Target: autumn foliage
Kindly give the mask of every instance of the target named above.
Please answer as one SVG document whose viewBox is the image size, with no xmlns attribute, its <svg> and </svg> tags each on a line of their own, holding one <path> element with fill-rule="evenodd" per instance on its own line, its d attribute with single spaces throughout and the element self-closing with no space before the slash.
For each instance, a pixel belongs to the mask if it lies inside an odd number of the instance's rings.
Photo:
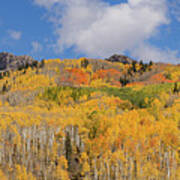
<svg viewBox="0 0 180 180">
<path fill-rule="evenodd" d="M 153 83 L 171 83 L 175 81 L 171 80 L 170 80 L 166 78 L 165 77 L 162 73 L 158 73 L 160 74 L 156 74 L 151 77 L 148 81 L 148 82 Z"/>
<path fill-rule="evenodd" d="M 41 67 L 23 69 L 13 72 L 5 73 L 0 81 L 0 179 L 5 180 L 99 180 L 157 180 L 161 179 L 166 180 L 176 180 L 180 179 L 180 143 L 179 139 L 180 135 L 180 98 L 179 69 L 175 66 L 163 66 L 160 72 L 153 71 L 151 68 L 136 63 L 135 66 L 109 63 L 104 63 L 102 60 L 97 62 L 89 60 L 83 58 L 78 60 L 45 60 Z M 121 88 L 120 78 L 126 75 L 128 79 L 129 83 Z"/>
<path fill-rule="evenodd" d="M 67 69 L 65 73 L 64 72 L 64 76 L 61 79 L 62 82 L 68 82 L 73 84 L 74 85 L 88 85 L 89 81 L 90 78 L 88 73 L 87 72 L 83 72 L 81 69 L 75 68 L 71 68 L 73 69 Z"/>
</svg>

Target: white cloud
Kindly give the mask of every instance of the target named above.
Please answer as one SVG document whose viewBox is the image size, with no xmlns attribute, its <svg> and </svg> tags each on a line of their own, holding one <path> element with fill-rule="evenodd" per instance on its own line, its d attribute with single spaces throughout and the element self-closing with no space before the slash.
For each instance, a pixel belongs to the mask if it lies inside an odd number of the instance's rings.
<svg viewBox="0 0 180 180">
<path fill-rule="evenodd" d="M 128 51 L 133 54 L 135 47 L 140 47 L 140 45 L 153 36 L 155 36 L 158 31 L 160 26 L 167 24 L 170 22 L 167 15 L 167 0 L 129 0 L 125 3 L 121 3 L 114 5 L 110 5 L 102 0 L 34 0 L 35 3 L 48 9 L 49 15 L 49 20 L 54 23 L 55 33 L 57 35 L 56 50 L 63 51 L 64 49 L 74 47 L 75 51 L 80 52 L 92 57 L 107 57 L 115 53 L 121 53 Z"/>
<path fill-rule="evenodd" d="M 22 33 L 20 31 L 10 30 L 8 32 L 11 38 L 15 40 L 20 40 L 21 38 Z"/>
<path fill-rule="evenodd" d="M 35 41 L 34 41 L 31 43 L 32 47 L 32 52 L 34 52 L 34 53 L 42 51 L 43 47 L 42 46 L 39 42 Z"/>
<path fill-rule="evenodd" d="M 139 60 L 142 59 L 146 61 L 148 61 L 152 60 L 158 62 L 167 62 L 180 63 L 180 58 L 178 58 L 178 51 L 176 50 L 173 51 L 168 49 L 164 50 L 163 50 L 159 48 L 154 47 L 148 44 L 143 43 L 138 47 L 137 47 L 133 50 L 132 51 L 132 56 L 133 56 L 139 59 Z"/>
</svg>

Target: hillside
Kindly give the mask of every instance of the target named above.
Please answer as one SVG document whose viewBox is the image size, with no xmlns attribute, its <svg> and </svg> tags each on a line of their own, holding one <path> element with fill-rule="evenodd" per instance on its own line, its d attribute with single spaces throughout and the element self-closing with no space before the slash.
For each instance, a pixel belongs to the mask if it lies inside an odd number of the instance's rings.
<svg viewBox="0 0 180 180">
<path fill-rule="evenodd" d="M 24 68 L 27 68 L 29 66 L 36 66 L 36 65 L 38 62 L 31 57 L 29 56 L 23 55 L 25 56 L 16 56 L 10 53 L 3 52 L 1 53 L 0 54 L 0 71 L 11 71 L 20 70 Z"/>
<path fill-rule="evenodd" d="M 180 178 L 180 80 L 180 65 L 153 63 L 154 62 L 145 63 L 136 61 L 128 57 L 120 55 L 115 55 L 104 60 L 83 58 L 77 59 L 53 59 L 37 61 L 28 56 L 17 56 L 7 53 L 0 53 L 0 146 L 0 177 L 4 180 L 112 180 L 170 179 L 175 180 Z"/>
</svg>

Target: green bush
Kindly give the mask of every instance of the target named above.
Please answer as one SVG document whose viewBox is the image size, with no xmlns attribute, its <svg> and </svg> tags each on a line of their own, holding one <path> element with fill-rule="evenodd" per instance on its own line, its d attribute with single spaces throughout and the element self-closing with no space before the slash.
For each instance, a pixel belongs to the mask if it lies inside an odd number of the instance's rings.
<svg viewBox="0 0 180 180">
<path fill-rule="evenodd" d="M 118 89 L 120 88 L 103 88 L 102 90 L 106 92 L 110 95 L 117 96 L 121 99 L 124 100 L 129 100 L 135 107 L 144 108 L 149 107 L 151 103 L 154 98 L 158 98 L 161 92 L 167 92 L 172 91 L 173 87 L 173 84 L 171 83 L 165 83 L 167 84 L 149 85 L 144 87 L 140 90 L 136 91 L 129 87 L 125 87 Z M 147 98 L 150 100 L 148 104 L 145 101 L 146 97 Z"/>
<path fill-rule="evenodd" d="M 45 100 L 56 101 L 54 102 L 59 103 L 59 102 L 58 94 L 60 93 L 64 93 L 62 92 L 68 91 L 69 95 L 74 101 L 78 101 L 82 96 L 87 95 L 85 96 L 90 97 L 90 95 L 93 90 L 90 88 L 83 88 L 67 87 L 50 87 L 46 89 L 45 90 L 41 96 L 40 97 L 40 98 Z"/>
<path fill-rule="evenodd" d="M 164 83 L 166 84 L 150 85 L 146 86 L 139 90 L 132 90 L 134 89 L 130 87 L 116 88 L 111 88 L 107 87 L 103 88 L 98 88 L 82 87 L 78 88 L 72 87 L 48 87 L 40 97 L 46 100 L 55 101 L 56 103 L 60 103 L 59 102 L 58 94 L 63 92 L 68 91 L 70 97 L 76 102 L 78 102 L 81 97 L 85 95 L 89 98 L 90 98 L 92 92 L 98 92 L 96 91 L 104 92 L 109 96 L 113 96 L 118 97 L 123 100 L 127 100 L 132 103 L 133 107 L 144 108 L 150 107 L 151 102 L 156 98 L 159 98 L 159 95 L 163 92 L 168 92 L 173 91 L 174 84 L 172 83 Z M 144 101 L 147 97 L 149 99 L 148 103 Z"/>
</svg>

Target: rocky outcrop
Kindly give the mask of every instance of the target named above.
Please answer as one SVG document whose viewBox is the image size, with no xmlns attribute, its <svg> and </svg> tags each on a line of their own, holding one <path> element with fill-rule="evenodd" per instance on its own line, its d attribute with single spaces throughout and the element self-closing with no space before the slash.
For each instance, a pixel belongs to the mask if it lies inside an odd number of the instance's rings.
<svg viewBox="0 0 180 180">
<path fill-rule="evenodd" d="M 106 60 L 112 62 L 119 62 L 125 64 L 132 64 L 132 63 L 134 60 L 128 57 L 123 55 L 118 55 L 116 54 L 112 56 L 104 60 Z"/>
<path fill-rule="evenodd" d="M 29 56 L 24 55 L 22 56 L 16 56 L 10 53 L 5 52 L 1 52 L 3 53 L 0 53 L 0 71 L 19 70 L 17 69 L 20 69 L 25 68 L 29 66 L 35 66 L 39 63 L 31 57 Z"/>
</svg>

